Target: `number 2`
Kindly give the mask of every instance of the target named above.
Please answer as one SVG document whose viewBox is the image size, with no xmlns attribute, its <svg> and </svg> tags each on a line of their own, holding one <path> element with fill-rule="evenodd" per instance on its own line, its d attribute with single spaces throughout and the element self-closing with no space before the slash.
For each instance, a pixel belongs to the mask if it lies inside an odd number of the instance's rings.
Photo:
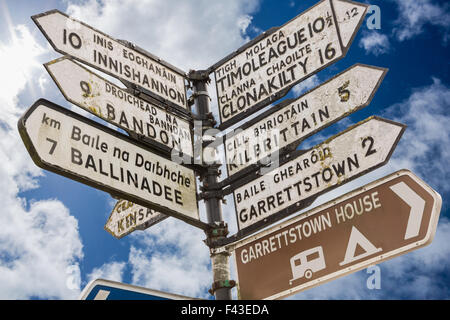
<svg viewBox="0 0 450 320">
<path fill-rule="evenodd" d="M 377 152 L 376 149 L 373 149 L 374 140 L 373 137 L 369 136 L 364 139 L 363 139 L 362 143 L 362 147 L 365 148 L 368 141 L 368 143 L 369 143 L 367 151 L 365 155 L 367 157 Z"/>
</svg>

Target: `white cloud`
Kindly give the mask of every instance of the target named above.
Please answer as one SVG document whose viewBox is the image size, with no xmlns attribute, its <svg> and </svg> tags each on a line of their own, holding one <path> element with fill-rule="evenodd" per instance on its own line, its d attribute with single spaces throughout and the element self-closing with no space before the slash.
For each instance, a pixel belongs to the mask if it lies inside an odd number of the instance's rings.
<svg viewBox="0 0 450 320">
<path fill-rule="evenodd" d="M 450 187 L 447 182 L 450 178 L 450 171 L 447 166 L 450 152 L 446 147 L 450 142 L 449 130 L 450 124 L 450 116 L 446 113 L 450 106 L 450 88 L 442 84 L 440 80 L 433 78 L 433 83 L 428 86 L 414 89 L 408 98 L 385 109 L 383 117 L 403 123 L 408 126 L 393 155 L 388 165 L 374 171 L 352 182 L 346 184 L 332 191 L 321 197 L 314 203 L 314 207 L 395 171 L 401 169 L 409 169 L 440 193 L 445 201 L 445 195 L 450 191 Z M 447 298 L 450 293 L 448 287 L 439 282 L 442 278 L 439 274 L 448 274 L 450 270 L 450 245 L 448 239 L 450 231 L 450 221 L 444 215 L 442 211 L 435 238 L 431 245 L 385 262 L 381 264 L 382 290 L 367 290 L 366 281 L 369 275 L 362 271 L 328 283 L 295 295 L 296 299 L 400 299 L 406 296 L 414 299 Z"/>
<path fill-rule="evenodd" d="M 395 22 L 394 34 L 396 35 L 398 40 L 402 41 L 407 40 L 424 32 L 426 25 L 432 25 L 441 29 L 444 34 L 444 42 L 448 42 L 450 23 L 450 13 L 448 4 L 440 5 L 434 1 L 428 0 L 396 0 L 397 6 L 398 4 L 399 17 Z"/>
<path fill-rule="evenodd" d="M 245 34 L 248 27 L 251 23 L 253 17 L 249 15 L 244 15 L 240 17 L 239 18 L 237 22 L 239 28 L 242 33 Z"/>
<path fill-rule="evenodd" d="M 0 201 L 2 205 L 0 243 L 0 299 L 25 299 L 33 297 L 48 298 L 76 298 L 79 294 L 80 273 L 79 262 L 83 256 L 82 245 L 78 231 L 78 222 L 61 202 L 56 200 L 43 200 L 30 203 L 26 200 L 18 196 L 19 192 L 38 187 L 38 177 L 42 175 L 42 171 L 34 165 L 24 147 L 17 130 L 17 122 L 24 109 L 18 97 L 24 92 L 33 99 L 40 88 L 33 83 L 36 75 L 45 72 L 36 58 L 49 51 L 39 45 L 26 26 L 13 26 L 9 18 L 10 41 L 0 41 L 0 70 L 6 75 L 0 78 L 0 137 Z M 2 1 L 5 16 L 9 17 L 5 3 Z"/>
<path fill-rule="evenodd" d="M 448 160 L 450 157 L 450 149 L 446 147 L 450 144 L 450 117 L 448 113 L 450 106 L 450 89 L 442 83 L 439 79 L 433 78 L 431 85 L 413 90 L 409 98 L 386 109 L 384 116 L 388 118 L 405 124 L 408 126 L 403 137 L 400 142 L 392 160 L 390 166 L 395 169 L 408 168 L 420 176 L 433 187 L 439 191 L 445 193 L 450 191 L 450 186 L 447 182 L 450 178 L 450 171 L 448 167 Z"/>
<path fill-rule="evenodd" d="M 43 74 L 40 77 L 39 75 L 38 81 L 39 87 L 42 93 L 44 94 L 46 90 L 46 86 L 49 84 L 49 80 L 48 77 Z"/>
<path fill-rule="evenodd" d="M 203 241 L 206 237 L 202 231 L 176 219 L 169 218 L 145 231 L 133 234 L 133 238 L 137 241 L 136 246 L 132 246 L 130 251 L 129 260 L 132 270 L 134 284 L 150 288 L 193 297 L 208 298 L 207 292 L 212 282 L 212 276 L 210 265 L 209 251 Z"/>
<path fill-rule="evenodd" d="M 0 79 L 0 102 L 2 106 L 0 110 L 0 121 L 5 124 L 11 127 L 16 127 L 17 118 L 22 112 L 21 108 L 17 108 L 18 94 L 28 86 L 33 90 L 33 83 L 28 81 L 34 76 L 37 69 L 41 67 L 36 58 L 46 52 L 35 40 L 28 29 L 23 24 L 15 27 L 11 26 L 11 41 L 7 43 L 0 42 L 0 69 L 4 75 Z"/>
<path fill-rule="evenodd" d="M 299 96 L 303 94 L 312 89 L 320 84 L 320 81 L 317 75 L 314 75 L 296 85 L 292 88 L 293 92 L 296 96 Z"/>
<path fill-rule="evenodd" d="M 258 0 L 227 1 L 219 1 L 197 0 L 194 6 L 193 2 L 176 0 L 164 1 L 123 0 L 119 1 L 101 1 L 89 0 L 81 3 L 70 1 L 67 10 L 68 14 L 99 29 L 116 38 L 128 40 L 182 69 L 186 71 L 190 69 L 205 69 L 225 56 L 235 50 L 247 40 L 244 33 L 251 20 L 251 15 L 258 7 Z"/>
<path fill-rule="evenodd" d="M 79 294 L 77 283 L 79 283 L 79 267 L 78 262 L 83 256 L 81 242 L 79 238 L 77 220 L 69 214 L 68 209 L 57 200 L 46 200 L 32 203 L 28 211 L 23 208 L 24 202 L 9 195 L 2 195 L 2 215 L 0 215 L 0 222 L 4 227 L 0 236 L 0 298 L 5 299 L 27 299 L 32 297 L 49 298 L 76 298 Z M 5 190 L 3 184 L 0 189 Z"/>
<path fill-rule="evenodd" d="M 0 159 L 6 174 L 15 178 L 15 184 L 11 185 L 12 189 L 17 182 L 17 187 L 24 190 L 36 187 L 36 182 L 35 178 L 41 175 L 41 170 L 32 163 L 21 142 L 17 130 L 17 121 L 25 109 L 19 103 L 18 96 L 24 90 L 28 88 L 32 96 L 36 97 L 33 81 L 29 81 L 38 74 L 42 75 L 44 71 L 37 59 L 48 51 L 40 46 L 33 37 L 27 27 L 22 25 L 16 26 L 10 25 L 10 41 L 6 43 L 0 40 L 0 68 L 5 76 L 0 77 L 0 127 L 2 139 L 0 139 Z M 7 16 L 8 11 L 4 6 L 5 11 L 3 13 Z"/>
<path fill-rule="evenodd" d="M 120 282 L 122 282 L 123 274 L 125 270 L 126 264 L 125 262 L 119 262 L 116 261 L 112 262 L 106 263 L 99 267 L 94 269 L 88 274 L 87 278 L 87 282 L 98 279 L 105 279 Z"/>
<path fill-rule="evenodd" d="M 390 49 L 390 45 L 389 38 L 384 34 L 382 34 L 376 31 L 369 32 L 365 32 L 363 37 L 360 41 L 359 46 L 365 49 L 366 52 L 373 54 L 376 56 L 387 53 Z"/>
</svg>

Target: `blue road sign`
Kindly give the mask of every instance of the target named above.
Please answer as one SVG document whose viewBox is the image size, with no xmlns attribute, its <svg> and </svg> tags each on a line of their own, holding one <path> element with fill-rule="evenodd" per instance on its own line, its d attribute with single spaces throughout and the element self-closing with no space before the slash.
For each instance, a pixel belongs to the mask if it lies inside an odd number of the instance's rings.
<svg viewBox="0 0 450 320">
<path fill-rule="evenodd" d="M 79 300 L 193 300 L 194 298 L 173 294 L 168 293 L 146 288 L 103 279 L 98 279 L 93 281 L 92 281 L 85 287 L 80 296 Z"/>
</svg>

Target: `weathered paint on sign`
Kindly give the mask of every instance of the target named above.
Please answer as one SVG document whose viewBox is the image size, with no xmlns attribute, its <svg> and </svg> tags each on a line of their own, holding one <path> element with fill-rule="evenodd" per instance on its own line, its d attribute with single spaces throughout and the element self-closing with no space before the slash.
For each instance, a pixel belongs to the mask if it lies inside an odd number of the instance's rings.
<svg viewBox="0 0 450 320">
<path fill-rule="evenodd" d="M 253 120 L 251 125 L 246 125 L 244 130 L 237 128 L 233 134 L 227 136 L 224 143 L 226 155 L 228 174 L 230 176 L 259 161 L 269 163 L 269 159 L 264 159 L 270 155 L 278 156 L 279 150 L 294 144 L 296 145 L 309 136 L 358 110 L 368 105 L 380 84 L 386 73 L 387 69 L 357 64 L 314 89 L 294 100 L 290 100 L 289 103 L 283 102 L 282 106 L 275 106 L 265 113 Z"/>
<path fill-rule="evenodd" d="M 294 85 L 344 57 L 352 40 L 365 16 L 368 5 L 344 0 L 323 0 L 285 24 L 281 27 L 251 42 L 240 49 L 234 54 L 213 66 L 217 92 L 221 129 L 225 128 L 281 97 Z"/>
<path fill-rule="evenodd" d="M 300 152 L 300 155 L 258 178 L 238 188 L 234 192 L 235 205 L 239 229 L 244 229 L 258 223 L 263 224 L 271 216 L 285 210 L 298 211 L 302 203 L 311 197 L 315 197 L 387 163 L 405 128 L 404 125 L 376 117 L 371 117 L 353 126 L 335 136 L 305 152 Z"/>
<path fill-rule="evenodd" d="M 111 235 L 118 239 L 119 239 L 127 235 L 136 230 L 144 230 L 153 225 L 167 218 L 168 216 L 151 209 L 147 208 L 126 200 L 121 199 L 117 201 L 104 227 Z"/>
<path fill-rule="evenodd" d="M 185 82 L 185 73 L 155 57 L 145 55 L 127 46 L 105 34 L 77 20 L 72 18 L 57 10 L 52 10 L 47 12 L 33 16 L 33 20 L 46 37 L 54 49 L 58 52 L 69 55 L 80 61 L 100 70 L 112 76 L 123 79 L 148 90 L 161 99 L 186 109 L 188 108 L 187 104 Z"/>
<path fill-rule="evenodd" d="M 442 203 L 441 196 L 410 171 L 401 170 L 340 197 L 233 245 L 237 273 L 240 299 L 273 299 L 282 298 L 392 258 L 431 243 L 436 230 Z"/>
<path fill-rule="evenodd" d="M 208 225 L 199 220 L 196 189 L 196 183 L 194 171 L 164 158 L 152 152 L 146 147 L 138 144 L 126 136 L 43 99 L 39 99 L 19 120 L 19 131 L 26 147 L 35 163 L 41 167 L 105 191 L 124 199 L 181 219 L 202 228 L 208 228 Z"/>
<path fill-rule="evenodd" d="M 44 65 L 67 100 L 77 105 L 87 111 L 121 128 L 144 136 L 170 149 L 178 150 L 193 158 L 193 151 L 191 129 L 189 122 L 155 105 L 136 97 L 103 78 L 99 76 L 67 57 L 62 57 Z"/>
</svg>

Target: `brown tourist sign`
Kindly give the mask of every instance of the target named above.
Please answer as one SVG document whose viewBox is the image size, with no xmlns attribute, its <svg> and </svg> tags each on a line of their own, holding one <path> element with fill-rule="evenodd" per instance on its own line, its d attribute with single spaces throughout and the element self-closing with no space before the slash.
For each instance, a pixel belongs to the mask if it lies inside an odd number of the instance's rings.
<svg viewBox="0 0 450 320">
<path fill-rule="evenodd" d="M 234 244 L 236 268 L 238 276 L 239 292 L 240 299 L 273 299 L 282 298 L 345 275 L 419 248 L 431 243 L 435 233 L 442 203 L 441 196 L 411 172 L 407 170 L 401 170 L 349 193 L 249 238 Z"/>
</svg>

